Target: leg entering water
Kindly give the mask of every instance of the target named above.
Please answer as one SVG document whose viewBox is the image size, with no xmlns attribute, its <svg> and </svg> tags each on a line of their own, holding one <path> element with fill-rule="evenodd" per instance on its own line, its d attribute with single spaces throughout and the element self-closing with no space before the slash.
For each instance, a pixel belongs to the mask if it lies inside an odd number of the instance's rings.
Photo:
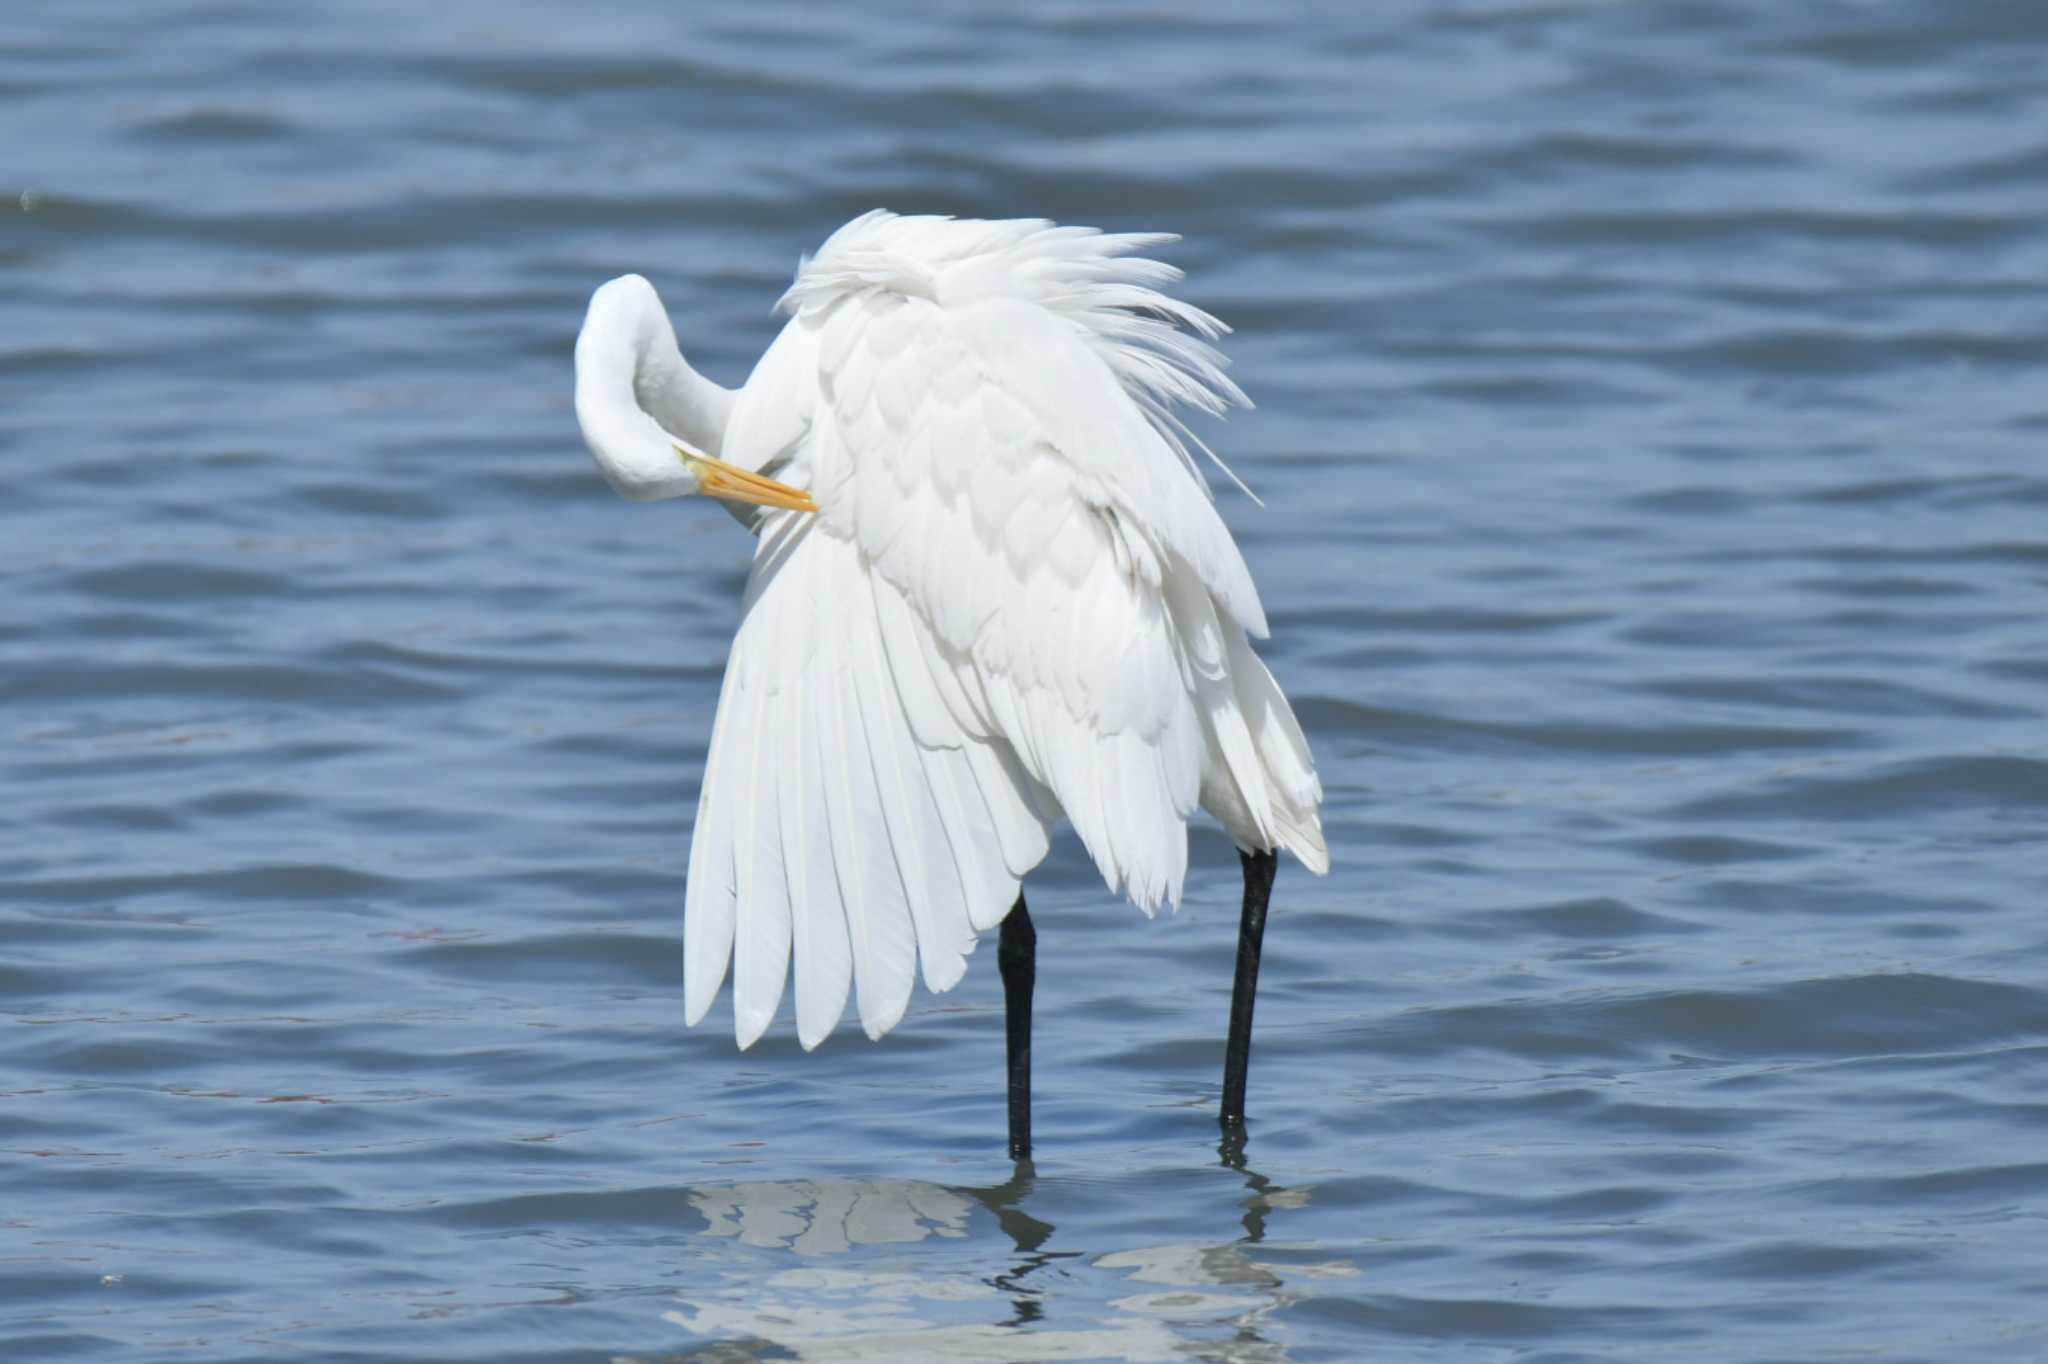
<svg viewBox="0 0 2048 1364">
<path fill-rule="evenodd" d="M 1220 1120 L 1227 1136 L 1242 1135 L 1254 1006 L 1268 904 L 1277 870 L 1277 852 L 1271 850 L 1253 853 L 1240 852 L 1244 871 L 1244 893 L 1227 1048 Z"/>
<path fill-rule="evenodd" d="M 1031 1014 L 1035 975 L 1035 931 L 1021 889 L 1018 899 L 1001 926 L 998 945 L 998 967 L 1005 986 L 1008 1089 L 1009 1153 L 1014 1160 L 1028 1159 L 1031 1146 Z"/>
</svg>

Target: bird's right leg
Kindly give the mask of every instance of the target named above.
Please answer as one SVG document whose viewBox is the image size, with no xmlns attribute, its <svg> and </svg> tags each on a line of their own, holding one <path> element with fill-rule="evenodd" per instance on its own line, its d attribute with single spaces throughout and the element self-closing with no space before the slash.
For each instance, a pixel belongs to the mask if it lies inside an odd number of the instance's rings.
<svg viewBox="0 0 2048 1364">
<path fill-rule="evenodd" d="M 1035 931 L 1021 890 L 1016 902 L 1001 926 L 998 945 L 998 967 L 1005 986 L 1008 1087 L 1009 1152 L 1012 1160 L 1028 1160 L 1031 1144 L 1031 1046 L 1032 998 L 1035 982 Z"/>
<path fill-rule="evenodd" d="M 1226 1138 L 1241 1142 L 1245 1126 L 1244 1112 L 1253 1016 L 1268 906 L 1277 870 L 1277 851 L 1266 850 L 1240 853 L 1244 874 L 1244 894 L 1228 1037 L 1220 1119 Z"/>
</svg>

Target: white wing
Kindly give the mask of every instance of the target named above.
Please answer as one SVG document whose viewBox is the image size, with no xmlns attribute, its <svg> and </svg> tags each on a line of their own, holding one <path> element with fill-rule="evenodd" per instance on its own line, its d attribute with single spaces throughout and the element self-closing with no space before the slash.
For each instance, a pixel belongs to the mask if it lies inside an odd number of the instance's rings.
<svg viewBox="0 0 2048 1364">
<path fill-rule="evenodd" d="M 901 1019 L 918 955 L 932 990 L 957 982 L 979 931 L 999 921 L 1046 848 L 1050 819 L 1066 814 L 1109 884 L 1148 911 L 1178 900 L 1186 868 L 1186 819 L 1206 802 L 1246 846 L 1292 846 L 1320 870 L 1319 788 L 1285 701 L 1244 638 L 1265 628 L 1249 572 L 1161 409 L 1191 388 L 1229 394 L 1212 353 L 1157 321 L 1144 322 L 1185 345 L 1164 346 L 1124 309 L 1163 298 L 1116 273 L 1155 278 L 1160 266 L 1113 258 L 1129 242 L 1028 225 L 869 217 L 842 229 L 791 292 L 798 314 L 750 379 L 726 434 L 725 457 L 749 467 L 786 457 L 778 476 L 811 489 L 822 510 L 814 520 L 776 513 L 764 532 L 707 759 L 687 892 L 688 1018 L 703 1016 L 732 957 L 738 1039 L 746 1046 L 768 1025 L 795 955 L 800 1039 L 812 1046 L 837 1022 L 852 984 L 871 1037 Z M 886 243 L 841 240 L 864 225 L 889 229 Z M 983 232 L 968 245 L 932 225 Z"/>
<path fill-rule="evenodd" d="M 1118 474 L 1143 474 L 1142 447 L 1101 448 L 1137 432 L 1171 456 L 1069 325 L 1030 302 L 994 298 L 953 305 L 884 293 L 846 300 L 822 324 L 821 402 L 814 418 L 812 483 L 825 533 L 856 544 L 873 574 L 903 597 L 919 627 L 916 650 L 952 720 L 966 734 L 1008 740 L 1031 775 L 1053 792 L 1110 884 L 1149 909 L 1178 895 L 1185 868 L 1184 820 L 1197 807 L 1203 756 L 1201 725 L 1183 678 L 1160 586 L 1173 549 L 1148 516 L 1156 504 L 1126 491 Z M 1187 504 L 1215 518 L 1200 489 L 1175 467 Z"/>
<path fill-rule="evenodd" d="M 953 733 L 950 743 L 923 743 L 913 730 L 905 699 L 918 690 L 896 678 L 882 619 L 886 589 L 860 568 L 856 548 L 809 519 L 777 512 L 764 532 L 715 720 L 692 846 L 686 896 L 686 1014 L 693 1024 L 705 1014 L 732 960 L 737 1040 L 750 1046 L 772 1019 L 794 956 L 800 1040 L 813 1047 L 833 1028 L 855 986 L 864 1027 L 876 1038 L 902 1018 L 920 955 L 927 987 L 940 992 L 959 982 L 979 931 L 998 923 L 1015 900 L 1022 874 L 1044 856 L 1047 820 L 1030 802 L 1031 783 L 1002 745 Z"/>
</svg>

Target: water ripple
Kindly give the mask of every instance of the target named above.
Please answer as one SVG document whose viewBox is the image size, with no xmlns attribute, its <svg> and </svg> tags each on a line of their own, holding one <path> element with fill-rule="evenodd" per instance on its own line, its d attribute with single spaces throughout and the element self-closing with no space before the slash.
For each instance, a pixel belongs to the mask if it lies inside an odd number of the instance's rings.
<svg viewBox="0 0 2048 1364">
<path fill-rule="evenodd" d="M 2042 1353 L 2040 1071 L 2048 1052 L 2039 904 L 2048 798 L 2041 460 L 2047 185 L 2037 7 L 1474 4 L 1311 7 L 1288 22 L 1224 3 L 1153 14 L 1060 2 L 952 17 L 907 6 L 587 7 L 264 6 L 117 1 L 14 15 L 0 57 L 13 171 L 0 201 L 0 445 L 19 471 L 0 516 L 13 607 L 0 622 L 0 1200 L 0 1353 L 11 1359 L 1210 1359 L 2021 1359 Z M 1333 874 L 1282 871 L 1266 942 L 1247 1149 L 1219 1151 L 1213 1118 L 1238 919 L 1237 857 L 1213 828 L 1193 839 L 1185 904 L 1146 922 L 1062 839 L 1029 887 L 1039 931 L 1035 1168 L 1002 1160 L 1002 992 L 988 952 L 877 1046 L 848 1031 L 806 1056 L 786 1021 L 739 1054 L 726 1002 L 684 1027 L 680 913 L 696 787 L 746 568 L 746 540 L 714 510 L 619 504 L 590 473 L 566 383 L 578 316 L 596 281 L 632 269 L 656 278 L 704 372 L 737 383 L 774 333 L 770 303 L 826 231 L 872 205 L 1179 231 L 1185 295 L 1231 322 L 1230 357 L 1259 407 L 1201 431 L 1265 499 L 1218 493 L 1276 625 L 1265 649 L 1321 759 Z"/>
</svg>

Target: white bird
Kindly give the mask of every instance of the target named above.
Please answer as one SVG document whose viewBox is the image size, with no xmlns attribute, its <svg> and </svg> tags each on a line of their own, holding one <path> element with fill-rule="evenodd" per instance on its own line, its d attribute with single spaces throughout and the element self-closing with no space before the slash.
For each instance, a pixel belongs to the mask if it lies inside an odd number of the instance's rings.
<svg viewBox="0 0 2048 1364">
<path fill-rule="evenodd" d="M 794 962 L 798 1038 L 808 1050 L 835 1028 L 851 995 L 868 1036 L 878 1039 L 903 1018 L 918 965 L 933 992 L 956 985 L 981 932 L 1003 925 L 997 953 L 1006 988 L 1012 1155 L 1029 1153 L 1029 1033 L 1036 939 L 1020 888 L 1064 816 L 1110 886 L 1147 913 L 1180 900 L 1187 864 L 1187 823 L 1199 805 L 1217 817 L 1242 851 L 1247 886 L 1223 1098 L 1225 1132 L 1241 1132 L 1257 959 L 1278 848 L 1320 875 L 1328 866 L 1313 757 L 1286 698 L 1247 640 L 1268 633 L 1258 593 L 1192 455 L 1176 405 L 1216 414 L 1245 399 L 1209 342 L 1227 330 L 1214 317 L 1161 291 L 1180 271 L 1131 253 L 1176 239 L 1023 221 L 904 217 L 876 210 L 845 224 L 801 268 L 779 305 L 791 318 L 737 393 L 701 377 L 682 357 L 658 294 L 637 274 L 608 281 L 594 293 L 576 348 L 576 411 L 584 437 L 612 488 L 634 500 L 702 493 L 752 505 L 758 546 L 709 742 L 685 890 L 686 1019 L 701 1020 L 731 967 L 737 1044 L 745 1049 L 771 1024 Z"/>
</svg>

